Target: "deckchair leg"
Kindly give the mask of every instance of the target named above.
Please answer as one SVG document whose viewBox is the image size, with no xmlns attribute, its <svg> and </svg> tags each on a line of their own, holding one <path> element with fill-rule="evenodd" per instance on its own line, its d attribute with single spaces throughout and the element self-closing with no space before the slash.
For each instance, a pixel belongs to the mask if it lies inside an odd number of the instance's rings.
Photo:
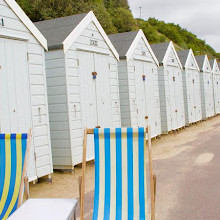
<svg viewBox="0 0 220 220">
<path fill-rule="evenodd" d="M 87 139 L 87 128 L 85 128 L 84 133 L 83 148 L 83 152 L 82 169 L 82 176 L 81 183 L 80 204 L 80 220 L 84 220 L 84 205 L 85 189 L 85 177 L 86 161 L 86 155 Z"/>
<path fill-rule="evenodd" d="M 145 117 L 146 129 L 148 140 L 148 142 L 146 139 L 146 143 L 148 151 L 149 164 L 150 180 L 151 202 L 151 220 L 155 220 L 155 192 L 154 185 L 155 187 L 153 171 L 152 160 L 152 154 L 151 137 L 151 128 L 148 124 L 148 116 Z"/>
<path fill-rule="evenodd" d="M 81 192 L 82 182 L 82 176 L 79 176 L 78 178 L 79 192 L 79 204 L 81 204 L 81 196 L 82 190 Z"/>
<path fill-rule="evenodd" d="M 156 203 L 156 184 L 157 180 L 156 175 L 153 175 L 154 185 L 154 203 Z"/>
<path fill-rule="evenodd" d="M 30 198 L 29 189 L 29 183 L 28 178 L 26 175 L 24 178 L 24 183 L 25 189 L 24 187 L 25 191 L 25 194 L 26 200 Z"/>
</svg>

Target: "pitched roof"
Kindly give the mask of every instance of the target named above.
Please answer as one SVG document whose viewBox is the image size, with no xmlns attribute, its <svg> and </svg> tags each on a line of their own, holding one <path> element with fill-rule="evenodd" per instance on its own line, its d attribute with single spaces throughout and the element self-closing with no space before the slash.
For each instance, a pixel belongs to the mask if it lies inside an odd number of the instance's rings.
<svg viewBox="0 0 220 220">
<path fill-rule="evenodd" d="M 39 31 L 33 23 L 16 2 L 17 1 L 11 0 L 5 0 L 6 3 L 18 17 L 23 23 L 26 27 L 33 35 L 40 44 L 47 50 L 47 41 L 40 31 Z"/>
<path fill-rule="evenodd" d="M 214 64 L 215 60 L 216 59 L 211 59 L 209 60 L 211 68 L 213 69 Z"/>
<path fill-rule="evenodd" d="M 186 49 L 188 50 L 183 50 L 177 51 L 177 54 L 183 67 L 185 67 L 186 62 L 190 51 L 190 49 Z"/>
<path fill-rule="evenodd" d="M 155 44 L 151 44 L 151 47 L 153 51 L 159 62 L 159 63 L 163 63 L 163 60 L 164 58 L 170 43 L 171 42 L 164 42 L 166 43 Z"/>
<path fill-rule="evenodd" d="M 203 71 L 203 67 L 205 59 L 205 55 L 199 55 L 201 56 L 197 56 L 195 57 L 198 65 L 201 71 L 202 69 Z"/>
<path fill-rule="evenodd" d="M 54 47 L 62 47 L 62 45 L 63 41 L 67 38 L 76 27 L 85 17 L 88 13 L 84 13 L 82 14 L 76 15 L 58 18 L 34 23 L 41 32 L 44 35 L 48 42 L 48 46 L 49 48 Z"/>
<path fill-rule="evenodd" d="M 124 58 L 126 55 L 128 51 L 139 31 L 132 31 L 130 32 L 126 32 L 117 34 L 113 34 L 109 35 L 108 36 L 111 41 L 119 54 L 120 58 Z"/>
</svg>

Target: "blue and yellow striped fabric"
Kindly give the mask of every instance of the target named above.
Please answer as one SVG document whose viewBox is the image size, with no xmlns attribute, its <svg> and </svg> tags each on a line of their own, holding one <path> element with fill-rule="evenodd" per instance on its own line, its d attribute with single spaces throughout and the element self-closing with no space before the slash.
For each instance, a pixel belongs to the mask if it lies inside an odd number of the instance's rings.
<svg viewBox="0 0 220 220">
<path fill-rule="evenodd" d="M 146 137 L 145 128 L 125 128 L 105 129 L 94 129 L 95 153 L 95 183 L 94 206 L 93 220 L 143 220 L 147 219 L 147 209 L 146 205 L 147 199 L 146 174 L 146 143 L 145 141 Z"/>
<path fill-rule="evenodd" d="M 15 211 L 17 207 L 20 188 L 21 180 L 27 145 L 27 140 L 28 134 L 0 134 L 0 220 L 5 220 L 11 214 Z"/>
</svg>

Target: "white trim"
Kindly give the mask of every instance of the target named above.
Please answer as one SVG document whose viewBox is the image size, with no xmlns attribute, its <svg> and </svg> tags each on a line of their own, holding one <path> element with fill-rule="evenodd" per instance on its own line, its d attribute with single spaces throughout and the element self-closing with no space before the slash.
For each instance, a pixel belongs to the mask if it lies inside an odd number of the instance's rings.
<svg viewBox="0 0 220 220">
<path fill-rule="evenodd" d="M 169 55 L 170 50 L 173 49 L 174 53 L 176 57 L 180 68 L 183 69 L 182 65 L 175 49 L 174 45 L 172 41 L 170 41 L 169 45 L 166 52 L 162 62 L 163 64 L 167 62 L 166 61 Z"/>
<path fill-rule="evenodd" d="M 23 23 L 29 30 L 39 42 L 45 49 L 45 50 L 49 49 L 47 47 L 47 41 L 41 33 L 36 27 L 33 23 L 24 12 L 20 7 L 15 1 L 16 0 L 4 0 L 8 5 L 14 12 Z"/>
<path fill-rule="evenodd" d="M 220 71 L 219 66 L 216 59 L 214 59 L 213 67 L 212 68 L 212 72 L 215 73 L 220 74 Z M 215 71 L 215 67 L 217 67 L 217 72 Z"/>
<path fill-rule="evenodd" d="M 110 56 L 110 53 L 105 52 L 97 50 L 92 49 L 91 51 L 91 49 L 77 48 L 75 49 L 78 51 L 85 52 L 89 52 L 93 53 L 100 54 L 108 56 Z"/>
<path fill-rule="evenodd" d="M 90 11 L 84 18 L 69 35 L 63 42 L 62 45 L 63 43 L 64 54 L 69 49 L 75 40 L 79 37 L 82 32 L 89 24 L 89 23 L 94 22 L 95 25 L 106 42 L 114 55 L 117 59 L 119 62 L 119 55 L 116 50 L 115 48 L 109 39 L 107 35 L 99 22 L 92 11 Z"/>
<path fill-rule="evenodd" d="M 205 58 L 203 64 L 203 69 L 202 67 L 203 72 L 211 72 L 212 74 L 212 69 L 208 58 L 207 54 L 205 54 Z M 209 69 L 208 71 L 205 67 L 207 62 Z"/>
<path fill-rule="evenodd" d="M 0 38 L 15 39 L 13 40 L 27 41 L 30 39 L 28 38 L 23 36 L 11 34 L 2 33 L 0 30 Z"/>
<path fill-rule="evenodd" d="M 184 66 L 184 67 L 188 67 L 188 65 L 187 65 L 190 59 L 191 56 L 191 54 L 196 65 L 197 70 L 200 71 L 200 69 L 197 62 L 195 58 L 195 56 L 192 50 L 193 49 L 190 49 L 188 54 L 186 62 Z"/>
<path fill-rule="evenodd" d="M 149 43 L 145 35 L 142 30 L 143 29 L 140 29 L 137 34 L 135 38 L 127 52 L 125 56 L 127 57 L 127 60 L 129 60 L 132 56 L 133 53 L 138 44 L 141 39 L 141 37 L 144 41 L 148 49 L 156 64 L 159 66 L 159 63 Z"/>
</svg>

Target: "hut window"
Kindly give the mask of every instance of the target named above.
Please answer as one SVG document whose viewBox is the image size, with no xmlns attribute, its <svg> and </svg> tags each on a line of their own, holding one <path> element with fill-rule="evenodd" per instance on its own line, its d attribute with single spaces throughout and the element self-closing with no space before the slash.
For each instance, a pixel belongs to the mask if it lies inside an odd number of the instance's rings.
<svg viewBox="0 0 220 220">
<path fill-rule="evenodd" d="M 146 56 L 146 52 L 144 51 L 142 51 L 142 56 Z"/>
<path fill-rule="evenodd" d="M 173 62 L 176 60 L 172 59 L 172 63 Z"/>
</svg>

